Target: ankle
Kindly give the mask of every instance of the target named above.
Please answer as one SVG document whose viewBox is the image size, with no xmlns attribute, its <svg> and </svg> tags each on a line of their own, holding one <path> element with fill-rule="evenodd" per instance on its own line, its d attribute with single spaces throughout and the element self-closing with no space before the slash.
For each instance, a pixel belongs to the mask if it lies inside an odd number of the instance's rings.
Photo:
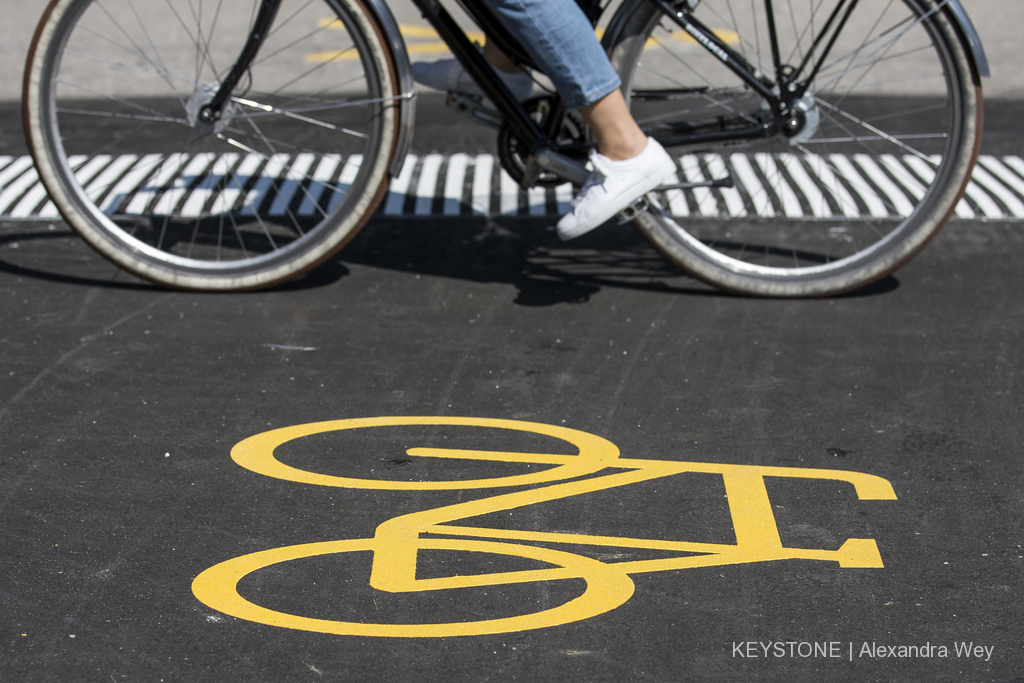
<svg viewBox="0 0 1024 683">
<path fill-rule="evenodd" d="M 643 133 L 637 135 L 626 136 L 609 140 L 601 140 L 598 146 L 598 151 L 604 156 L 614 161 L 625 161 L 634 158 L 642 153 L 646 147 L 648 139 Z"/>
</svg>

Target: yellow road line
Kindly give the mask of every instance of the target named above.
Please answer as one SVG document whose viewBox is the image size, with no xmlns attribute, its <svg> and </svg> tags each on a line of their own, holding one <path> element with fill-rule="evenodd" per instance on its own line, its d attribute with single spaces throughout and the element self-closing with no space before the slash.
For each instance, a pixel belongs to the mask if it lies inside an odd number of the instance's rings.
<svg viewBox="0 0 1024 683">
<path fill-rule="evenodd" d="M 425 42 L 412 42 L 407 44 L 408 55 L 433 55 L 450 53 L 448 46 L 440 39 L 436 30 L 428 26 L 408 24 L 400 24 L 399 28 L 402 35 L 406 40 L 417 39 Z M 320 51 L 306 54 L 305 61 L 315 63 L 353 60 L 358 59 L 358 53 L 349 48 L 344 50 Z M 715 29 L 713 33 L 727 44 L 734 45 L 740 42 L 739 34 L 727 29 Z M 321 18 L 318 22 L 318 27 L 344 31 L 344 26 L 337 18 Z M 686 43 L 696 45 L 696 40 L 684 31 L 679 30 L 669 33 L 673 39 Z M 473 31 L 466 34 L 471 41 L 482 44 L 486 39 L 484 32 Z M 655 39 L 649 39 L 646 44 L 648 49 L 659 47 L 660 43 Z M 603 29 L 597 29 L 596 33 L 599 38 L 603 35 Z"/>
</svg>

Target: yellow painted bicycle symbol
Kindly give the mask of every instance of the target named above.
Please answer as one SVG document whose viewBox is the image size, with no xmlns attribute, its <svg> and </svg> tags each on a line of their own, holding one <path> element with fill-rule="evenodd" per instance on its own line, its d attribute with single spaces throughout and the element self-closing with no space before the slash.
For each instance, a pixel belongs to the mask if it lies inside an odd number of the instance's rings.
<svg viewBox="0 0 1024 683">
<path fill-rule="evenodd" d="M 456 417 L 381 417 L 320 422 L 277 429 L 248 438 L 236 445 L 231 454 L 238 465 L 267 476 L 312 485 L 357 489 L 430 491 L 507 488 L 510 492 L 394 517 L 379 525 L 372 538 L 347 539 L 281 547 L 231 559 L 202 572 L 191 585 L 196 598 L 215 610 L 246 620 L 286 628 L 342 635 L 388 637 L 442 637 L 504 633 L 562 625 L 587 619 L 619 607 L 634 594 L 632 574 L 790 559 L 831 561 L 848 568 L 881 568 L 883 564 L 874 539 L 848 539 L 837 551 L 783 547 L 765 484 L 764 477 L 836 480 L 851 483 L 860 499 L 895 500 L 891 483 L 876 476 L 846 471 L 681 462 L 622 458 L 616 445 L 596 435 L 563 427 L 511 420 Z M 399 593 L 582 579 L 587 586 L 581 594 L 558 606 L 523 615 L 450 623 L 370 623 L 330 620 L 285 613 L 255 604 L 239 594 L 238 583 L 254 572 L 296 560 L 369 550 L 373 556 L 369 585 L 375 590 Z M 720 474 L 725 487 L 736 543 L 732 545 L 461 526 L 460 520 L 686 473 Z M 436 448 L 409 448 L 408 455 L 418 458 L 440 458 L 547 466 L 541 470 L 518 475 L 459 481 L 400 481 L 352 478 L 315 473 L 290 466 L 275 458 L 276 448 L 297 439 L 336 431 L 413 425 L 493 428 L 562 439 L 579 452 L 573 455 Z M 417 579 L 417 554 L 427 549 L 494 554 L 539 561 L 544 568 Z M 609 562 L 547 546 L 582 546 L 645 549 L 669 554 L 655 559 Z"/>
</svg>

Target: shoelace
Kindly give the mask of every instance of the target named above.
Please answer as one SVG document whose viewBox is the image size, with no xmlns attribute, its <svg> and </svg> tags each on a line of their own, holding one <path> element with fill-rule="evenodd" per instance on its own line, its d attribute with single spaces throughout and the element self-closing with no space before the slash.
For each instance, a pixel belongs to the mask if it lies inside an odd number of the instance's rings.
<svg viewBox="0 0 1024 683">
<path fill-rule="evenodd" d="M 575 209 L 585 198 L 587 193 L 596 186 L 602 185 L 609 174 L 609 170 L 600 158 L 595 154 L 590 154 L 590 160 L 594 170 L 588 177 L 578 194 L 571 200 L 571 206 Z"/>
</svg>

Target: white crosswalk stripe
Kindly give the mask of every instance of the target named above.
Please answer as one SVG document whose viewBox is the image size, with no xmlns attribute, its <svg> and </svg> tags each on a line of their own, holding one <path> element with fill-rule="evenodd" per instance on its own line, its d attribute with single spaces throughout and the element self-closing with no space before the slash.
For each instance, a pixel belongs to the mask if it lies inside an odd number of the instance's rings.
<svg viewBox="0 0 1024 683">
<path fill-rule="evenodd" d="M 359 155 L 276 154 L 270 158 L 228 152 L 223 155 L 105 155 L 68 159 L 89 197 L 107 214 L 140 212 L 146 209 L 197 217 L 231 210 L 243 214 L 311 216 L 330 211 L 340 202 L 357 175 L 362 159 Z M 912 156 L 756 154 L 683 155 L 675 182 L 700 182 L 732 176 L 733 188 L 699 188 L 666 190 L 659 203 L 674 214 L 695 220 L 750 216 L 820 221 L 841 218 L 897 219 L 910 213 L 934 176 L 934 166 L 928 159 Z M 388 217 L 484 216 L 554 217 L 568 210 L 574 189 L 568 184 L 522 190 L 491 155 L 408 155 L 399 175 L 393 179 L 379 213 Z M 956 212 L 958 219 L 1024 221 L 1024 160 L 1020 156 L 982 156 Z M 49 200 L 29 157 L 0 156 L 0 219 L 57 218 L 56 208 Z"/>
<path fill-rule="evenodd" d="M 402 215 L 407 192 L 410 186 L 417 163 L 417 156 L 409 153 L 398 176 L 392 179 L 389 190 L 385 199 L 383 213 L 390 216 Z"/>
<path fill-rule="evenodd" d="M 444 189 L 444 202 L 442 211 L 443 215 L 459 215 L 461 208 L 462 200 L 465 189 L 465 179 L 469 158 L 466 154 L 458 153 L 449 157 L 446 173 Z"/>
</svg>

